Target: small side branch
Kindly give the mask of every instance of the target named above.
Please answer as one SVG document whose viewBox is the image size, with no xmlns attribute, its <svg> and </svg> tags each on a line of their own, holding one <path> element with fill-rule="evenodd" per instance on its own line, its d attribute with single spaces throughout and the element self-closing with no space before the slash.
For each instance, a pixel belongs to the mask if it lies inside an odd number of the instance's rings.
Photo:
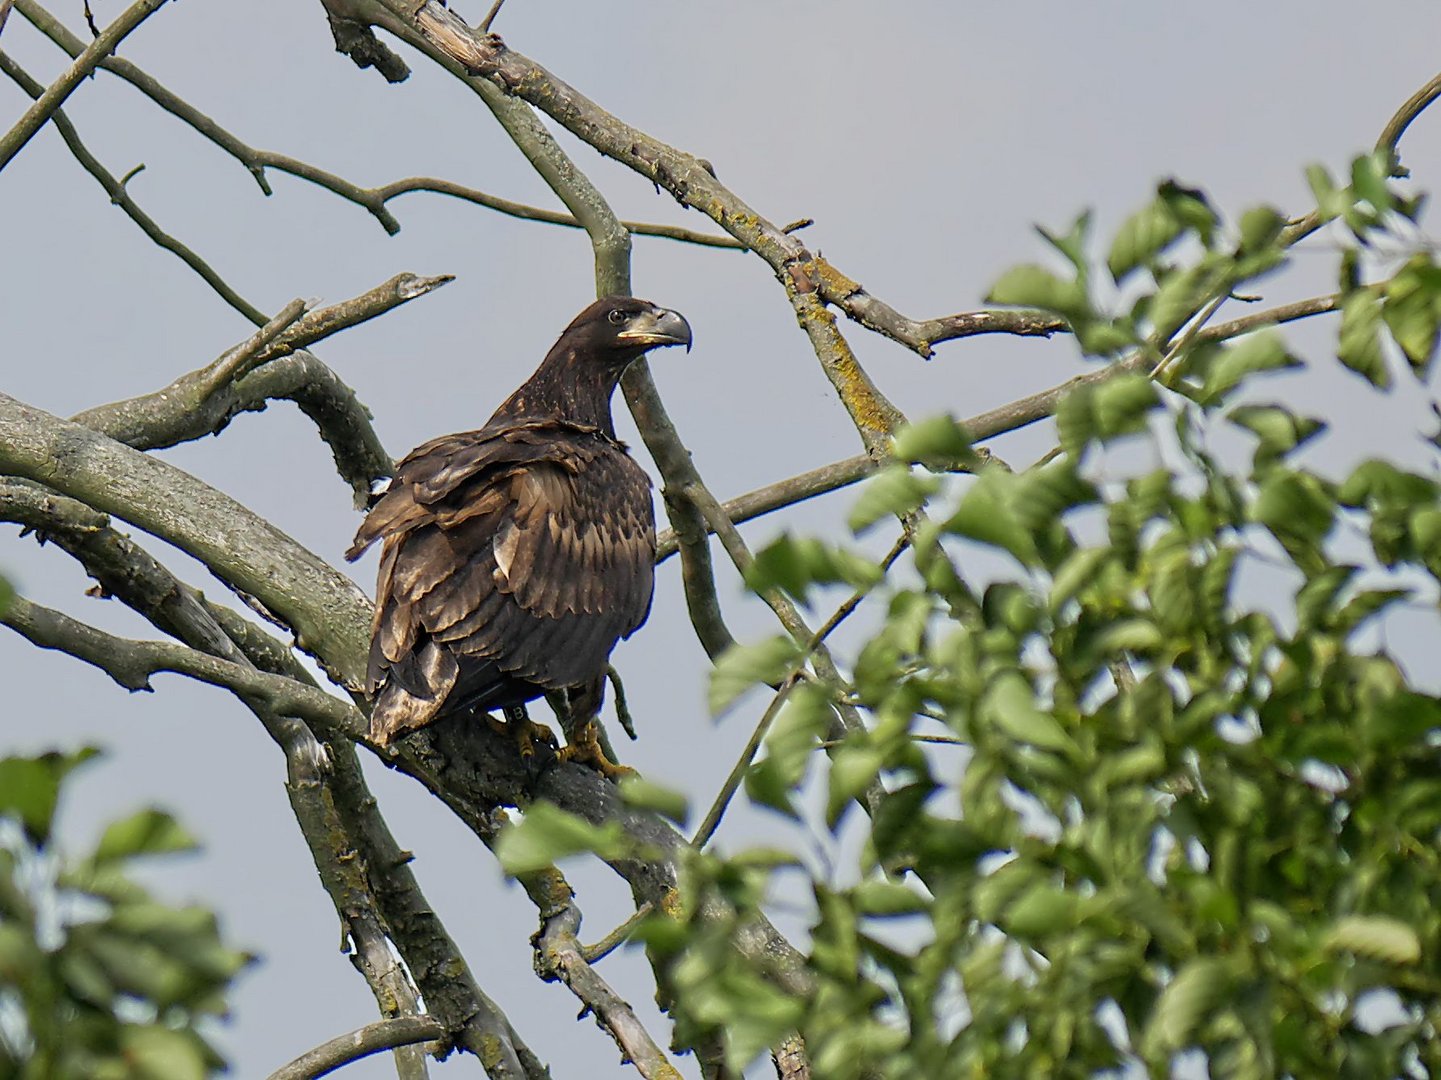
<svg viewBox="0 0 1441 1080">
<path fill-rule="evenodd" d="M 270 1075 L 269 1080 L 314 1080 L 353 1062 L 378 1052 L 437 1039 L 445 1035 L 444 1025 L 434 1018 L 423 1015 L 393 1017 L 377 1021 L 326 1042 L 303 1054 Z"/>
<path fill-rule="evenodd" d="M 367 210 L 391 236 L 399 232 L 401 225 L 388 206 L 393 199 L 408 193 L 433 193 L 465 201 L 513 217 L 571 228 L 584 228 L 581 222 L 571 215 L 514 201 L 443 179 L 428 177 L 411 177 L 368 188 L 291 156 L 253 147 L 209 117 L 128 59 L 110 56 L 99 64 L 100 69 L 118 76 L 236 160 L 250 172 L 265 195 L 273 194 L 266 170 L 284 173 L 318 186 Z M 16 0 L 16 11 L 70 56 L 78 56 L 86 45 L 36 0 Z M 659 223 L 628 221 L 622 223 L 632 234 L 664 238 L 704 246 L 739 250 L 742 246 L 731 237 Z"/>
<path fill-rule="evenodd" d="M 247 342 L 228 351 L 210 365 L 182 376 L 159 391 L 86 410 L 73 420 L 139 450 L 160 449 L 220 432 L 238 413 L 263 409 L 272 400 L 291 399 L 312 419 L 334 455 L 338 470 L 362 504 L 374 478 L 390 475 L 392 464 L 371 424 L 369 412 L 333 370 L 303 348 L 340 331 L 387 312 L 454 280 L 450 275 L 424 277 L 404 272 L 355 298 L 306 313 L 273 333 L 266 332 L 296 308 L 298 300 Z"/>
<path fill-rule="evenodd" d="M 0 136 L 0 171 L 4 168 L 39 129 L 58 112 L 62 104 L 81 82 L 134 30 L 148 17 L 165 4 L 168 0 L 139 0 L 128 8 L 85 49 L 53 84 L 36 95 L 34 103 L 5 135 Z"/>
<path fill-rule="evenodd" d="M 542 909 L 541 927 L 534 939 L 536 971 L 545 980 L 563 982 L 595 1017 L 598 1025 L 610 1035 L 624 1056 L 648 1080 L 679 1080 L 680 1074 L 642 1024 L 632 1008 L 588 962 L 578 938 L 581 917 L 569 886 L 557 870 L 551 868 L 545 872 L 548 879 L 544 891 L 547 903 L 553 905 L 558 893 L 570 897 L 555 910 Z"/>
</svg>

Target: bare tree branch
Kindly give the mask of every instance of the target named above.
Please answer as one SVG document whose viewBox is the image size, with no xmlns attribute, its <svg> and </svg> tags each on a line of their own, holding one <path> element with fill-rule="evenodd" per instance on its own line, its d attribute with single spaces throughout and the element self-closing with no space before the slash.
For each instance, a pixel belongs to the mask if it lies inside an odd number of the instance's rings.
<svg viewBox="0 0 1441 1080">
<path fill-rule="evenodd" d="M 26 143 L 57 111 L 82 80 L 134 30 L 168 0 L 137 0 L 97 37 L 53 84 L 35 96 L 35 102 L 12 128 L 0 138 L 0 171 L 6 166 Z"/>
<path fill-rule="evenodd" d="M 351 16 L 379 25 L 445 62 L 452 71 L 466 72 L 530 102 L 601 153 L 626 165 L 674 196 L 680 203 L 703 212 L 744 246 L 766 261 L 787 290 L 799 319 L 826 364 L 825 352 L 842 353 L 825 342 L 831 333 L 817 310 L 821 301 L 834 304 L 854 320 L 928 357 L 937 342 L 983 332 L 1051 333 L 1065 328 L 1058 320 L 1036 313 L 971 313 L 920 321 L 907 318 L 809 250 L 795 237 L 757 213 L 718 180 L 708 162 L 667 145 L 618 119 L 539 65 L 504 45 L 497 36 L 477 34 L 434 0 L 348 0 Z M 883 418 L 888 403 L 878 400 L 859 409 L 868 424 Z M 845 385 L 858 396 L 864 387 L 853 381 Z M 849 365 L 842 364 L 841 375 L 849 375 Z"/>
<path fill-rule="evenodd" d="M 300 648 L 313 653 L 342 684 L 359 687 L 369 636 L 370 602 L 348 578 L 239 503 L 162 460 L 129 448 L 79 424 L 60 419 L 0 393 L 0 472 L 45 483 L 101 511 L 120 517 L 193 555 L 234 588 L 252 596 L 295 631 Z"/>
<path fill-rule="evenodd" d="M 102 186 L 114 204 L 122 209 L 154 243 L 176 255 L 193 270 L 228 304 L 259 327 L 269 321 L 266 316 L 242 297 L 222 279 L 216 271 L 190 248 L 163 231 L 130 197 L 123 183 L 115 178 L 90 152 L 80 139 L 75 128 L 63 111 L 57 108 L 47 114 L 74 157 Z M 40 84 L 4 52 L 0 52 L 0 71 L 38 101 L 45 91 Z M 150 0 L 157 4 L 165 0 Z"/>
<path fill-rule="evenodd" d="M 811 1070 L 803 1039 L 798 1034 L 787 1037 L 773 1052 L 772 1057 L 778 1080 L 811 1080 Z"/>
<path fill-rule="evenodd" d="M 397 1047 L 434 1040 L 445 1035 L 445 1026 L 429 1015 L 393 1017 L 374 1022 L 356 1030 L 330 1040 L 312 1049 L 271 1074 L 268 1080 L 313 1080 L 372 1054 Z"/>
<path fill-rule="evenodd" d="M 244 345 L 228 351 L 210 365 L 182 376 L 158 391 L 84 411 L 73 420 L 137 449 L 157 449 L 218 433 L 240 412 L 263 409 L 270 400 L 291 399 L 312 419 L 334 455 L 339 473 L 353 489 L 358 505 L 362 504 L 374 479 L 391 474 L 392 462 L 371 426 L 369 412 L 331 368 L 301 348 L 388 311 L 454 280 L 448 275 L 424 278 L 405 272 L 351 300 L 309 312 L 255 351 Z M 238 356 L 247 359 L 241 378 L 228 380 L 223 376 Z"/>
<path fill-rule="evenodd" d="M 646 1080 L 679 1080 L 680 1074 L 647 1031 L 631 1007 L 590 964 L 578 939 L 581 915 L 574 901 L 574 892 L 559 871 L 552 867 L 540 873 L 547 879 L 532 895 L 540 909 L 540 929 L 533 939 L 536 970 L 542 979 L 563 982 L 595 1017 L 598 1025 L 611 1036 L 627 1061 L 633 1064 Z"/>
<path fill-rule="evenodd" d="M 341 715 L 354 727 L 356 710 L 318 690 L 286 650 L 253 627 L 243 639 L 259 656 L 238 649 L 195 592 L 180 583 L 147 553 L 109 528 L 106 518 L 78 502 L 24 481 L 0 480 L 0 517 L 32 527 L 76 557 L 108 593 L 117 595 L 161 629 L 224 661 L 205 665 L 202 653 L 165 643 L 127 642 L 23 601 L 12 626 L 41 647 L 59 648 L 98 666 L 130 689 L 147 688 L 149 676 L 159 670 L 176 671 L 230 688 L 246 703 L 287 753 L 287 793 L 322 882 L 335 905 L 355 950 L 353 958 L 385 1011 L 416 1011 L 419 998 L 404 969 L 394 963 L 387 941 L 388 927 L 408 965 L 422 973 L 425 996 L 462 1046 L 497 1064 L 489 1073 L 494 1078 L 538 1077 L 545 1073 L 532 1054 L 522 1066 L 522 1044 L 500 1012 L 466 975 L 464 961 L 429 909 L 365 787 L 351 744 L 327 738 L 324 755 L 304 724 L 286 712 L 298 687 L 313 710 L 323 698 L 327 721 Z M 426 1076 L 423 1056 L 411 1051 L 402 1077 Z M 265 678 L 266 694 L 259 694 L 247 673 Z M 418 910 L 424 928 L 415 929 Z"/>
<path fill-rule="evenodd" d="M 175 673 L 253 697 L 276 714 L 314 722 L 358 739 L 368 727 L 365 717 L 351 704 L 317 689 L 232 661 L 219 659 L 186 646 L 168 642 L 125 639 L 106 633 L 54 610 L 15 596 L 0 616 L 0 623 L 7 625 L 39 647 L 65 652 L 102 670 L 118 684 L 131 691 L 150 691 L 150 679 L 158 673 Z"/>
<path fill-rule="evenodd" d="M 109 527 L 108 518 L 81 503 L 27 481 L 0 477 L 0 519 L 17 521 L 75 557 L 108 596 L 116 596 L 158 628 L 193 648 L 228 661 L 313 686 L 313 680 L 276 641 L 232 612 L 224 617 L 195 590 L 182 583 L 146 551 Z M 274 712 L 265 701 L 236 688 L 236 692 L 286 755 L 288 798 L 319 875 L 354 946 L 353 960 L 370 986 L 384 1015 L 418 1012 L 418 994 L 405 969 L 394 962 L 380 914 L 355 861 L 345 822 L 338 819 L 327 773 L 348 762 L 358 768 L 351 743 L 328 740 L 324 750 L 303 721 Z M 422 1052 L 399 1049 L 396 1060 L 401 1080 L 424 1080 L 428 1072 Z M 245 625 L 244 633 L 231 634 L 222 625 L 222 617 L 228 626 Z"/>
<path fill-rule="evenodd" d="M 428 177 L 411 177 L 368 188 L 290 156 L 250 146 L 127 59 L 111 57 L 101 62 L 99 67 L 120 77 L 241 163 L 254 177 L 265 195 L 273 194 L 265 170 L 272 169 L 312 183 L 367 210 L 393 236 L 402 228 L 386 204 L 407 193 L 434 193 L 466 201 L 513 217 L 581 229 L 581 223 L 571 215 L 516 202 L 443 179 Z M 632 234 L 666 238 L 698 245 L 739 250 L 742 246 L 732 238 L 665 224 L 627 221 L 622 223 Z M 18 0 L 16 10 L 69 55 L 79 55 L 85 44 L 35 0 Z"/>
</svg>

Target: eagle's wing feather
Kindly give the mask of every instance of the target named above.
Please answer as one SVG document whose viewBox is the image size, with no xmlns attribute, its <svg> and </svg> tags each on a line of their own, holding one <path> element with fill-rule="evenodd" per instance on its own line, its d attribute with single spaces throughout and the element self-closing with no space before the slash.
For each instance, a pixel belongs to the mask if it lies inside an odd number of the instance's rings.
<svg viewBox="0 0 1441 1080">
<path fill-rule="evenodd" d="M 630 635 L 644 620 L 650 608 L 656 537 L 648 478 L 617 443 L 588 426 L 542 421 L 433 439 L 409 455 L 357 534 L 351 558 L 379 539 L 384 541 L 368 682 L 377 697 L 372 732 L 382 742 L 471 704 L 494 704 L 510 683 L 528 684 L 530 697 L 544 689 L 561 689 L 598 679 L 617 638 Z"/>
</svg>

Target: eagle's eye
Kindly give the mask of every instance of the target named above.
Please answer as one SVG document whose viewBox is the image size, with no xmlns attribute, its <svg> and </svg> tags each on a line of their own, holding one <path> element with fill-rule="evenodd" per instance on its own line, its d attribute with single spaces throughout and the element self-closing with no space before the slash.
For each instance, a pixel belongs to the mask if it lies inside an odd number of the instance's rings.
<svg viewBox="0 0 1441 1080">
<path fill-rule="evenodd" d="M 625 323 L 629 317 L 628 313 L 618 309 L 612 309 L 608 315 L 608 320 L 611 324 L 619 326 Z"/>
</svg>

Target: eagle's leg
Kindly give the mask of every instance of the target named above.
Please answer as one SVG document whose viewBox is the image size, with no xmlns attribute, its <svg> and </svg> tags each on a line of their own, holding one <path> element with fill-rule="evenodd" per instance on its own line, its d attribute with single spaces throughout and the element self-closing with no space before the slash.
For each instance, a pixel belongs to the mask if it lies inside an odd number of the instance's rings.
<svg viewBox="0 0 1441 1080">
<path fill-rule="evenodd" d="M 528 760 L 536 755 L 536 743 L 542 743 L 554 754 L 558 745 L 555 735 L 549 727 L 532 721 L 524 704 L 504 706 L 505 721 L 497 721 L 487 713 L 487 718 L 493 729 L 510 736 L 514 741 L 522 758 Z"/>
<path fill-rule="evenodd" d="M 599 742 L 599 725 L 595 717 L 590 717 L 569 733 L 567 745 L 558 752 L 558 758 L 590 766 L 611 780 L 636 773 L 633 768 L 611 762 Z"/>
</svg>

